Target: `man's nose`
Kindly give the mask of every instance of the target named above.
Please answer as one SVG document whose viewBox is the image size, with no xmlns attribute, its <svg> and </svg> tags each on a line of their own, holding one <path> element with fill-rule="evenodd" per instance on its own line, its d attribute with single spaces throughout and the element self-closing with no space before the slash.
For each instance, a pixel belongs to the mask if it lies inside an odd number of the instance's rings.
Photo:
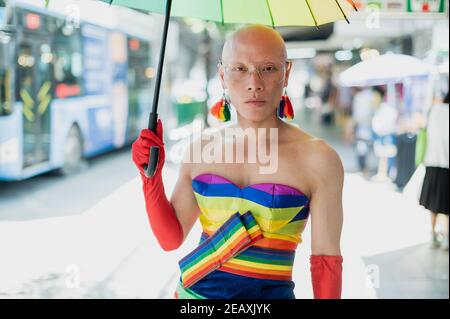
<svg viewBox="0 0 450 319">
<path fill-rule="evenodd" d="M 250 73 L 247 80 L 247 90 L 251 92 L 254 91 L 263 91 L 264 89 L 264 83 L 258 71 L 256 70 L 252 72 L 250 72 Z"/>
</svg>

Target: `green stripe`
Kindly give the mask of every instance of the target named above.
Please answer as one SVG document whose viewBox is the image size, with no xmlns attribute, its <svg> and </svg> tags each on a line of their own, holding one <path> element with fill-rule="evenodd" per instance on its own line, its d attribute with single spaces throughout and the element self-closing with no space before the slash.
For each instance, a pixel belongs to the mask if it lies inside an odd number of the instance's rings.
<svg viewBox="0 0 450 319">
<path fill-rule="evenodd" d="M 223 4 L 223 0 L 220 0 L 221 16 L 221 24 L 224 25 L 224 15 Z"/>
</svg>

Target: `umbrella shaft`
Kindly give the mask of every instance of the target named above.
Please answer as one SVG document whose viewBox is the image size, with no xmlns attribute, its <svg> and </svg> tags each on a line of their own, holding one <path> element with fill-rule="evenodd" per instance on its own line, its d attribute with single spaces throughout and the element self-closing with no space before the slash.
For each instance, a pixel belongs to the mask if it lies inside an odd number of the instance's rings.
<svg viewBox="0 0 450 319">
<path fill-rule="evenodd" d="M 161 45 L 157 75 L 154 94 L 152 113 L 153 116 L 150 116 L 149 123 L 149 129 L 155 132 L 157 121 L 157 109 L 159 101 L 160 90 L 162 78 L 163 69 L 167 39 L 171 10 L 172 4 L 172 0 L 166 0 L 166 8 L 165 19 L 162 38 Z"/>
</svg>

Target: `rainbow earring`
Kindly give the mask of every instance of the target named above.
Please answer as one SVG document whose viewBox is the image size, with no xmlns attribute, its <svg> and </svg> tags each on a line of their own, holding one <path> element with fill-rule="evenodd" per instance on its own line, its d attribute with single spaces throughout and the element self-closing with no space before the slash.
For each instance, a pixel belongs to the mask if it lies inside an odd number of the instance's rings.
<svg viewBox="0 0 450 319">
<path fill-rule="evenodd" d="M 292 104 L 289 97 L 288 97 L 286 89 L 285 90 L 281 100 L 278 109 L 278 116 L 283 119 L 283 118 L 287 118 L 289 120 L 293 120 L 294 118 L 294 112 Z"/>
<path fill-rule="evenodd" d="M 229 102 L 228 102 L 225 94 L 224 92 L 222 99 L 214 105 L 211 109 L 211 114 L 217 119 L 222 122 L 226 122 L 230 121 L 231 117 L 231 114 Z"/>
</svg>

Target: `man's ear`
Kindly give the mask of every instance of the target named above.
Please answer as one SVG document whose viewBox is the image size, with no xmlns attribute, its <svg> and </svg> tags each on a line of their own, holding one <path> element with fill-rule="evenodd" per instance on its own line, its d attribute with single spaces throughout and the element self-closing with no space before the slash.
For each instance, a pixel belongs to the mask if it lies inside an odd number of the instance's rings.
<svg viewBox="0 0 450 319">
<path fill-rule="evenodd" d="M 285 82 L 284 83 L 285 87 L 287 87 L 289 82 L 289 77 L 292 69 L 292 65 L 293 65 L 292 61 L 289 61 L 287 64 L 286 74 L 285 78 Z"/>
<path fill-rule="evenodd" d="M 219 62 L 217 66 L 218 70 L 218 72 L 221 84 L 222 84 L 222 88 L 225 90 L 226 89 L 225 80 L 225 71 L 223 66 L 221 62 Z"/>
</svg>

